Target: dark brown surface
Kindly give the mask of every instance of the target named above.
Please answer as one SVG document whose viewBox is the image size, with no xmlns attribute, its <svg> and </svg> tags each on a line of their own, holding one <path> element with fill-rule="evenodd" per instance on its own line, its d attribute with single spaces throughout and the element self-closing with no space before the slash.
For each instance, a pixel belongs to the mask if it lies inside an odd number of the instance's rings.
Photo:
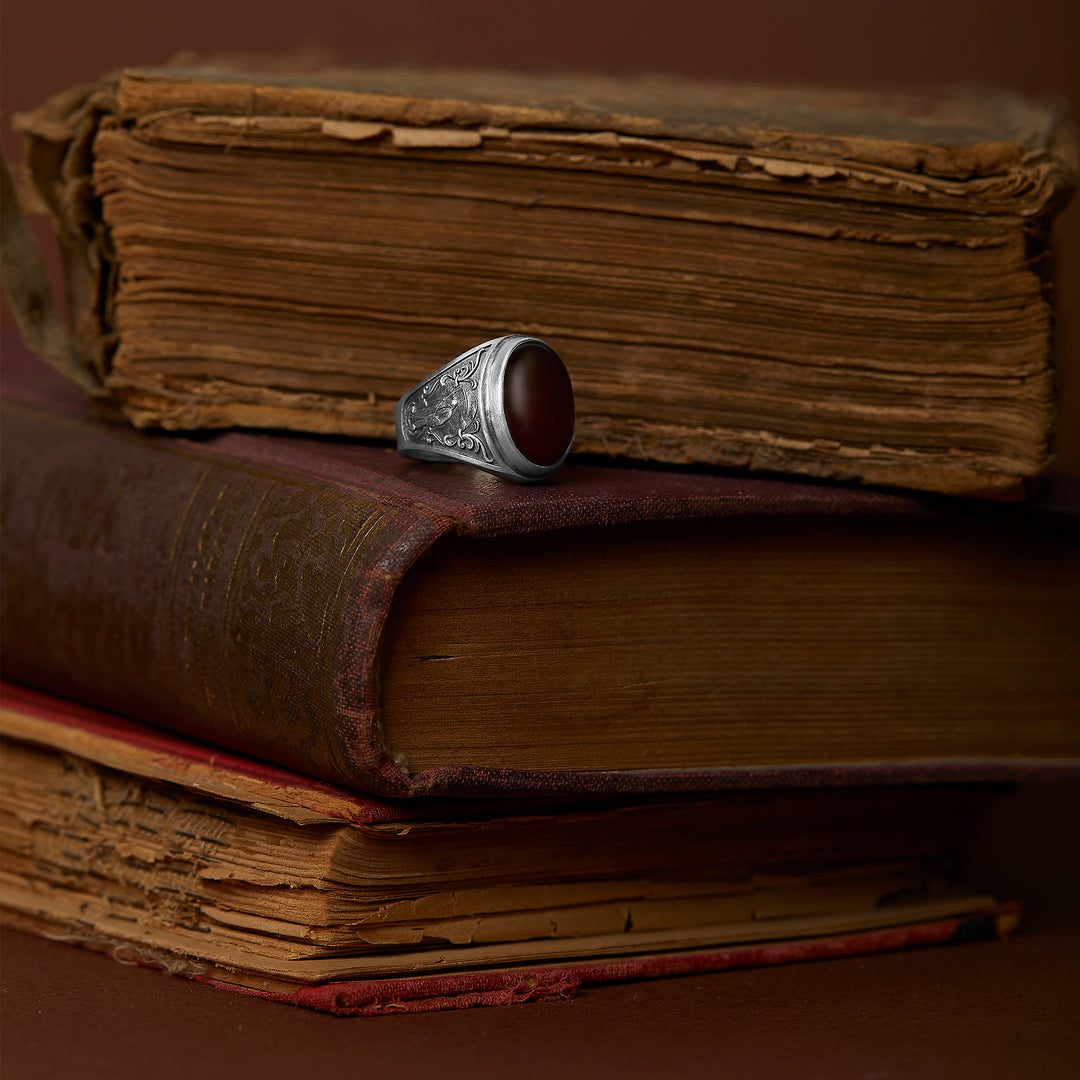
<svg viewBox="0 0 1080 1080">
<path fill-rule="evenodd" d="M 340 1019 L 231 994 L 10 930 L 1 932 L 3 1080 L 155 1076 L 158 1080 L 258 1076 L 260 1080 L 304 1076 L 536 1078 L 617 1077 L 814 1077 L 1039 1080 L 1072 1077 L 1080 1054 L 1080 910 L 1075 893 L 1080 876 L 1075 824 L 1080 814 L 1080 787 L 1027 787 L 1002 813 L 976 853 L 972 869 L 975 883 L 1018 898 L 1029 908 L 1025 927 L 1010 941 L 948 946 L 858 958 L 594 988 L 572 1001 L 425 1015 Z"/>
<path fill-rule="evenodd" d="M 770 1076 L 1038 1078 L 1071 1077 L 1080 1048 L 1075 1019 L 1080 1013 L 1080 919 L 1042 921 L 1008 942 L 975 943 L 844 960 L 596 988 L 571 1001 L 425 1015 L 341 1019 L 231 994 L 10 930 L 3 931 L 4 1080 L 153 1076 L 161 1079 L 223 1076 L 272 1078 L 350 1073 L 367 1077 L 653 1077 Z"/>
</svg>

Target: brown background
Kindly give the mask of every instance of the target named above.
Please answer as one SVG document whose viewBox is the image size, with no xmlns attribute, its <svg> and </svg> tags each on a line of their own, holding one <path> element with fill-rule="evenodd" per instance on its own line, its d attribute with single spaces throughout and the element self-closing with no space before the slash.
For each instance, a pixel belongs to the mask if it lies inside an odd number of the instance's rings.
<svg viewBox="0 0 1080 1080">
<path fill-rule="evenodd" d="M 1080 1054 L 1074 1021 L 1079 1007 L 1076 844 L 1077 792 L 1038 792 L 988 861 L 987 885 L 1029 904 L 1028 930 L 1007 945 L 974 945 L 806 966 L 595 989 L 575 1003 L 345 1022 L 237 997 L 5 930 L 2 936 L 5 1077 L 362 1075 L 366 1076 L 714 1076 L 1068 1076 Z M 253 2 L 121 0 L 3 0 L 1 83 L 5 153 L 22 156 L 7 120 L 56 91 L 119 66 L 164 62 L 179 52 L 328 50 L 365 61 L 634 73 L 652 71 L 729 79 L 879 86 L 964 81 L 1005 84 L 1031 93 L 1062 95 L 1080 119 L 1080 4 L 1075 0 L 659 0 L 455 0 Z M 1063 465 L 1080 475 L 1080 207 L 1072 206 L 1059 226 L 1063 367 L 1071 370 L 1062 443 Z"/>
<path fill-rule="evenodd" d="M 10 129 L 10 114 L 37 105 L 49 94 L 117 67 L 165 62 L 179 52 L 325 50 L 329 56 L 367 61 L 616 73 L 653 72 L 756 81 L 885 86 L 959 81 L 1002 84 L 1035 94 L 1053 94 L 1068 100 L 1073 117 L 1080 119 L 1080 4 L 1075 0 L 660 0 L 394 0 L 375 4 L 358 0 L 248 1 L 194 0 L 166 3 L 142 0 L 5 0 L 2 11 L 3 59 L 0 89 L 4 114 L 4 151 L 17 160 L 22 152 Z M 1080 475 L 1080 210 L 1072 206 L 1058 228 L 1061 292 L 1061 368 L 1067 374 L 1060 460 L 1064 471 Z"/>
</svg>

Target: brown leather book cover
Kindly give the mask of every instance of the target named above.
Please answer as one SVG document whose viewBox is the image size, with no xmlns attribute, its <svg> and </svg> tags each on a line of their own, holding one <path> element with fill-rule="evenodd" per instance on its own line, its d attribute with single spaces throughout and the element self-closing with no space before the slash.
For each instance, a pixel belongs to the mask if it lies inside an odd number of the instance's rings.
<svg viewBox="0 0 1080 1080">
<path fill-rule="evenodd" d="M 549 486 L 515 487 L 465 468 L 410 463 L 388 448 L 348 442 L 230 433 L 201 439 L 146 435 L 92 416 L 84 399 L 40 366 L 9 349 L 6 355 L 3 662 L 6 676 L 336 783 L 387 795 L 666 790 L 1023 775 L 1080 758 L 1074 711 L 1078 691 L 1066 660 L 1072 630 L 1055 607 L 1078 588 L 1070 537 L 1052 521 L 1049 548 L 1025 548 L 1027 534 L 1043 535 L 1036 515 L 974 510 L 891 494 L 727 476 L 570 465 Z M 734 553 L 697 555 L 716 595 L 682 580 L 687 596 L 646 595 L 614 639 L 575 640 L 590 605 L 568 603 L 562 593 L 539 638 L 514 646 L 538 594 L 515 609 L 515 555 L 500 565 L 509 611 L 489 645 L 526 658 L 549 647 L 552 662 L 578 665 L 549 684 L 521 686 L 515 668 L 508 681 L 524 695 L 508 706 L 480 700 L 501 675 L 481 651 L 467 668 L 444 663 L 468 645 L 469 630 L 437 652 L 404 656 L 422 671 L 401 681 L 380 665 L 382 651 L 412 606 L 393 607 L 405 587 L 423 571 L 452 594 L 456 583 L 438 579 L 443 561 L 462 549 L 483 552 L 471 620 L 485 613 L 486 562 L 524 534 L 561 553 L 569 579 L 583 590 L 625 536 L 674 522 L 649 560 L 612 573 L 647 584 L 669 563 L 678 572 L 693 524 L 723 538 L 747 521 L 784 540 L 772 571 L 802 577 L 799 537 L 813 537 L 830 562 L 819 593 L 795 601 L 790 614 L 768 615 L 787 587 L 752 592 L 743 613 L 770 618 L 696 653 L 701 636 L 727 627 L 714 609 L 745 572 Z M 828 637 L 842 610 L 820 612 L 777 646 L 787 624 L 841 589 L 859 559 L 863 524 L 884 534 L 954 517 L 966 524 L 959 565 L 982 558 L 970 535 L 1000 534 L 999 549 L 975 581 L 992 585 L 1015 565 L 1018 590 L 1004 597 L 1017 611 L 972 610 L 956 625 L 941 613 L 963 606 L 946 593 L 902 633 L 945 632 L 941 641 L 901 641 L 880 601 L 861 595 L 875 581 L 873 565 L 854 599 L 863 614 L 844 640 Z M 423 744 L 404 752 L 385 697 L 393 687 L 413 729 L 464 741 L 442 757 L 423 758 Z M 631 666 L 610 686 L 601 681 L 633 637 L 647 658 L 662 647 L 674 668 L 648 677 Z M 683 675 L 709 684 L 699 703 L 663 684 L 686 653 Z M 879 637 L 872 663 L 890 666 L 887 683 L 863 669 L 856 634 Z M 465 670 L 464 698 L 444 715 L 428 704 Z M 984 635 L 949 668 L 934 669 L 937 653 L 978 632 Z M 654 643 L 651 615 L 667 602 L 672 630 Z M 545 740 L 518 760 L 501 752 L 515 738 Z M 559 712 L 543 714 L 571 675 L 579 681 Z M 855 529 L 836 553 L 830 528 Z M 599 758 L 576 745 L 607 738 Z M 742 546 L 748 565 L 758 544 L 753 533 Z M 720 647 L 741 659 L 721 668 Z M 876 728 L 869 723 L 879 705 L 887 714 Z M 771 683 L 788 687 L 774 701 Z"/>
</svg>

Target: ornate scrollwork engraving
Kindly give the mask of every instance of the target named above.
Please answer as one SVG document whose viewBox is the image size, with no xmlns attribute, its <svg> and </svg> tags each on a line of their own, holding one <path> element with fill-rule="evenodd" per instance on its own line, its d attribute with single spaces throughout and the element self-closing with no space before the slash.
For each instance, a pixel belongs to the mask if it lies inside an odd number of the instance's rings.
<svg viewBox="0 0 1080 1080">
<path fill-rule="evenodd" d="M 418 389 L 407 403 L 402 416 L 402 425 L 407 438 L 429 445 L 461 450 L 474 455 L 491 464 L 495 459 L 481 435 L 480 404 L 477 371 L 489 351 L 485 348 L 428 382 Z"/>
</svg>

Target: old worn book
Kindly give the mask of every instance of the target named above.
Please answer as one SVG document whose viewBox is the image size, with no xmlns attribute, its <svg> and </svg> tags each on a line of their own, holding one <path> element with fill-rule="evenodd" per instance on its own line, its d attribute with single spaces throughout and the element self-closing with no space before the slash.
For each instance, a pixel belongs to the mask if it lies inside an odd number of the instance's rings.
<svg viewBox="0 0 1080 1080">
<path fill-rule="evenodd" d="M 398 71 L 244 72 L 206 67 L 134 70 L 58 97 L 22 120 L 34 182 L 66 248 L 73 316 L 85 364 L 136 425 L 174 429 L 250 425 L 390 438 L 397 397 L 462 349 L 509 331 L 540 335 L 564 356 L 574 381 L 579 411 L 576 450 L 666 462 L 748 467 L 962 494 L 1013 497 L 1049 466 L 1055 409 L 1048 230 L 1076 184 L 1075 158 L 1055 107 L 993 90 L 886 94 Z"/>
<path fill-rule="evenodd" d="M 696 799 L 549 804 L 380 802 L 12 686 L 0 698 L 0 791 L 0 902 L 5 921 L 221 986 L 340 1013 L 416 1011 L 567 996 L 584 983 L 785 962 L 994 935 L 1014 927 L 1018 911 L 962 887 L 957 860 L 998 793 L 989 789 L 933 786 L 735 793 Z"/>
<path fill-rule="evenodd" d="M 7 677 L 343 785 L 388 795 L 660 790 L 1019 776 L 1080 761 L 1080 667 L 1076 664 L 1080 577 L 1076 516 L 1036 507 L 923 499 L 852 489 L 653 470 L 568 466 L 546 487 L 515 486 L 463 466 L 419 464 L 381 447 L 333 440 L 231 432 L 194 439 L 143 433 L 92 414 L 83 396 L 29 357 L 22 376 L 14 353 L 5 356 L 2 663 Z"/>
</svg>

